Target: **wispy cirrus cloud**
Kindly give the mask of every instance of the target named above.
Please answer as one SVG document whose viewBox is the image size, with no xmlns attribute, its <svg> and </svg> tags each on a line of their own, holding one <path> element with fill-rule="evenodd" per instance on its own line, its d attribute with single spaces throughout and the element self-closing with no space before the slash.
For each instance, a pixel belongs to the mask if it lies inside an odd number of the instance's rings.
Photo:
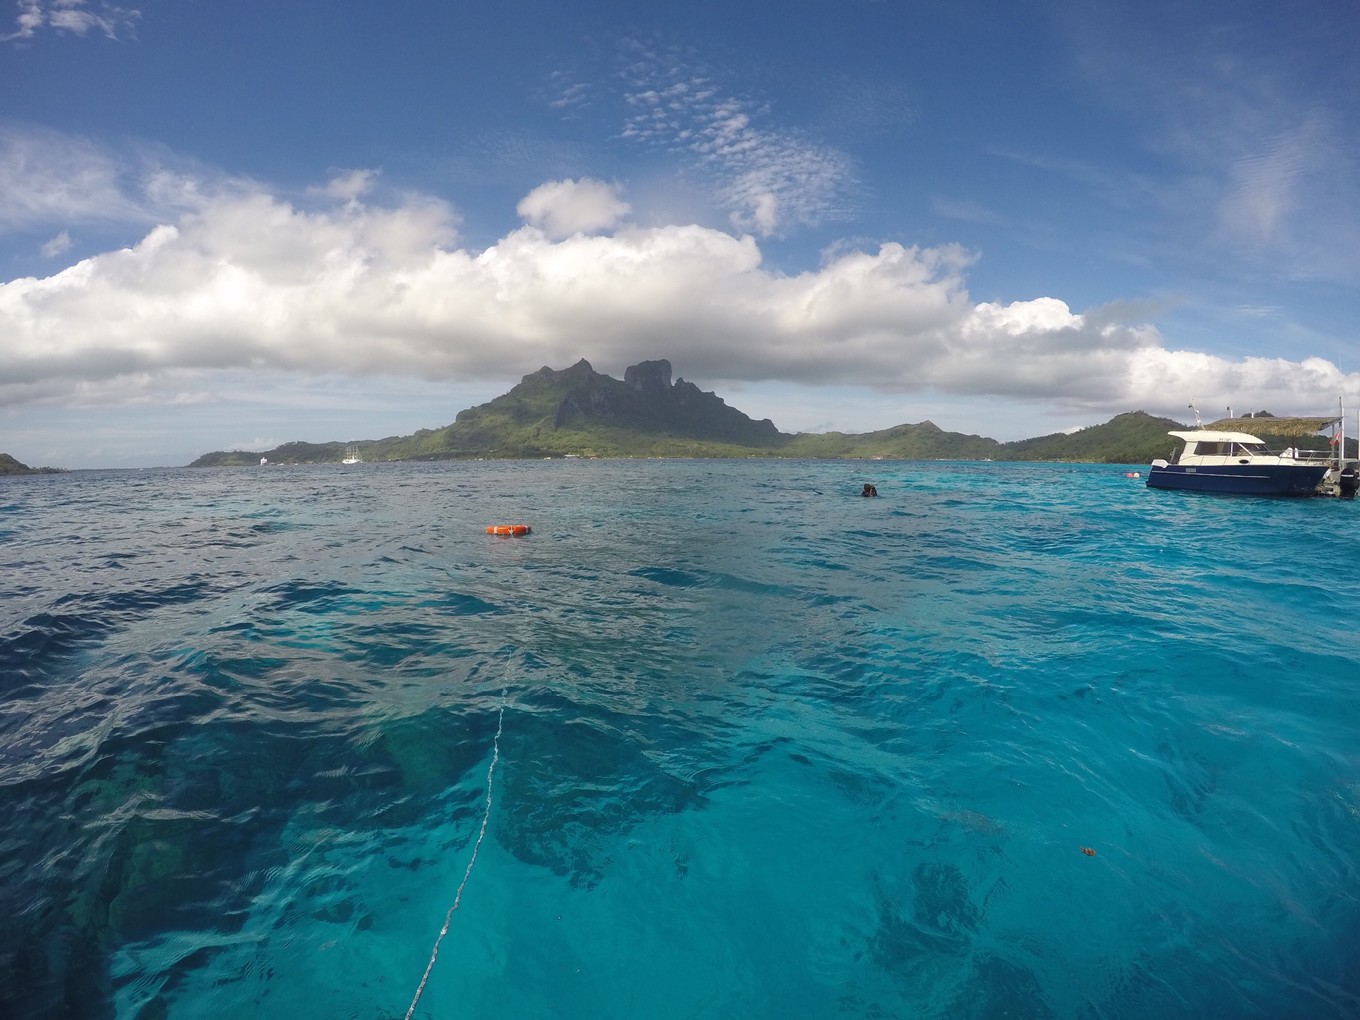
<svg viewBox="0 0 1360 1020">
<path fill-rule="evenodd" d="M 937 196 L 931 202 L 931 209 L 940 217 L 972 223 L 996 226 L 1013 226 L 1014 218 L 969 198 Z"/>
<path fill-rule="evenodd" d="M 118 39 L 131 35 L 141 15 L 140 10 L 119 7 L 108 3 L 88 4 L 86 0 L 19 0 L 14 31 L 0 35 L 0 42 L 23 41 L 30 40 L 45 30 L 84 36 L 92 33 L 101 34 L 109 39 Z"/>
<path fill-rule="evenodd" d="M 553 95 L 548 103 L 565 114 L 585 105 L 611 101 L 622 104 L 619 138 L 686 157 L 685 174 L 707 178 L 718 206 L 726 211 L 734 227 L 767 238 L 793 229 L 848 218 L 859 184 L 853 159 L 841 150 L 800 131 L 781 126 L 774 111 L 766 103 L 735 93 L 724 85 L 724 76 L 681 47 L 633 38 L 620 41 L 616 69 L 604 85 L 587 85 L 580 77 L 558 72 L 552 78 Z"/>
<path fill-rule="evenodd" d="M 25 124 L 0 122 L 0 230 L 15 230 L 89 222 L 147 224 L 163 220 L 178 210 L 201 205 L 219 190 L 232 187 L 229 178 L 182 159 L 157 146 L 128 145 L 113 147 L 88 138 Z"/>
<path fill-rule="evenodd" d="M 130 194 L 132 169 L 124 158 L 105 147 L 80 138 L 45 129 L 0 125 L 0 228 L 12 229 L 68 219 L 140 219 L 140 202 Z"/>
<path fill-rule="evenodd" d="M 1297 233 L 1299 217 L 1317 215 L 1318 210 L 1310 208 L 1318 193 L 1329 188 L 1328 176 L 1336 172 L 1341 148 L 1336 143 L 1333 130 L 1319 114 L 1312 114 L 1274 135 L 1256 139 L 1253 144 L 1243 146 L 1224 171 L 1224 186 L 1217 210 L 1221 233 L 1231 242 L 1255 254 L 1281 248 L 1291 249 L 1307 242 Z M 1308 237 L 1317 237 L 1321 222 L 1308 225 Z"/>
<path fill-rule="evenodd" d="M 69 251 L 73 242 L 68 231 L 63 230 L 40 247 L 41 254 L 46 258 L 55 258 Z"/>
<path fill-rule="evenodd" d="M 623 76 L 625 101 L 630 112 L 622 135 L 692 155 L 716 183 L 720 202 L 728 209 L 734 226 L 766 237 L 789 229 L 843 218 L 857 182 L 852 159 L 844 152 L 794 131 L 780 128 L 766 105 L 725 91 L 714 73 L 693 66 L 681 52 L 652 47 L 635 40 L 627 44 L 629 58 Z"/>
<path fill-rule="evenodd" d="M 1112 190 L 1096 179 L 1083 182 L 1101 190 L 1112 203 L 1141 203 L 1156 221 L 1172 224 L 1164 243 L 1178 251 L 1203 249 L 1205 239 L 1213 258 L 1230 257 L 1249 267 L 1291 278 L 1351 282 L 1360 271 L 1360 167 L 1355 162 L 1353 142 L 1360 125 L 1355 104 L 1336 103 L 1328 97 L 1354 94 L 1353 60 L 1349 48 L 1355 30 L 1351 10 L 1321 6 L 1311 11 L 1307 33 L 1315 52 L 1302 62 L 1287 48 L 1263 47 L 1243 30 L 1242 20 L 1228 13 L 1186 32 L 1184 5 L 1136 10 L 1107 3 L 1069 5 L 1064 23 L 1072 33 L 1078 65 L 1092 94 L 1131 118 L 1144 166 L 1155 169 L 1155 175 L 1132 174 Z M 1150 180 L 1157 182 L 1149 188 L 1128 186 Z"/>
</svg>

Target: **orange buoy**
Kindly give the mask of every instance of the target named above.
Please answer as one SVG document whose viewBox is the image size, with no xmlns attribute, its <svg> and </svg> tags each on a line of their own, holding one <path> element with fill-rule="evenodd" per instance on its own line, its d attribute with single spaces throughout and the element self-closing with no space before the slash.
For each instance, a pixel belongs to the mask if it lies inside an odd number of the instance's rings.
<svg viewBox="0 0 1360 1020">
<path fill-rule="evenodd" d="M 488 535 L 493 535 L 503 537 L 521 537 L 531 533 L 531 527 L 527 525 L 518 524 L 516 525 L 497 525 L 487 526 L 485 530 Z"/>
</svg>

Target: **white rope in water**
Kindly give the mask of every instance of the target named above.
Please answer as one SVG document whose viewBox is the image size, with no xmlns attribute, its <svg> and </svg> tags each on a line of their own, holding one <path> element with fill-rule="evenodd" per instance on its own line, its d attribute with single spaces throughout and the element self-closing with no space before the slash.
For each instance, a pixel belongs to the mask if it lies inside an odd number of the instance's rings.
<svg viewBox="0 0 1360 1020">
<path fill-rule="evenodd" d="M 434 943 L 427 965 L 404 1019 L 411 1020 L 435 963 L 440 945 L 449 930 L 453 913 L 458 909 L 465 888 L 471 874 L 487 830 L 492 804 L 494 774 L 499 758 L 499 740 L 502 734 L 506 692 L 503 690 L 496 734 L 493 741 L 493 754 L 487 775 L 484 817 L 463 877 L 458 887 L 453 901 L 447 912 L 441 929 Z"/>
</svg>

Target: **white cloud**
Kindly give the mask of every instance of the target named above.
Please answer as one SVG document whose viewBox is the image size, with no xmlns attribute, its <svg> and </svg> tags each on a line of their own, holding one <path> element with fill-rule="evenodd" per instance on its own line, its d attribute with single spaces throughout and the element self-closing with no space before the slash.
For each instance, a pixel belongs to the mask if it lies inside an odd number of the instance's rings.
<svg viewBox="0 0 1360 1020">
<path fill-rule="evenodd" d="M 117 224 L 146 227 L 172 218 L 186 210 L 201 208 L 227 194 L 243 194 L 257 187 L 253 183 L 220 174 L 151 145 L 131 146 L 115 149 L 92 140 L 26 124 L 0 121 L 0 232 L 82 223 Z"/>
<path fill-rule="evenodd" d="M 1063 26 L 1074 36 L 1092 100 L 1101 98 L 1130 116 L 1130 137 L 1154 156 L 1160 171 L 1155 177 L 1071 164 L 1049 167 L 1102 194 L 1116 207 L 1143 206 L 1148 224 L 1168 224 L 1164 258 L 1182 259 L 1200 251 L 1216 262 L 1227 256 L 1280 277 L 1351 284 L 1360 272 L 1360 189 L 1353 143 L 1358 126 L 1351 79 L 1333 68 L 1349 69 L 1355 16 L 1349 6 L 1318 5 L 1308 13 L 1301 36 L 1285 28 L 1277 39 L 1256 39 L 1231 9 L 1199 5 L 1151 5 L 1071 4 Z M 1296 43 L 1308 39 L 1309 59 L 1300 59 Z"/>
<path fill-rule="evenodd" d="M 141 218 L 141 208 L 128 198 L 126 187 L 130 171 L 126 161 L 105 148 L 88 141 L 46 130 L 25 129 L 0 123 L 0 229 L 14 229 L 55 220 L 78 219 Z"/>
<path fill-rule="evenodd" d="M 0 41 L 7 41 L 30 38 L 47 22 L 47 15 L 38 0 L 22 0 L 18 3 L 19 13 L 16 19 L 16 29 L 13 33 L 0 36 Z"/>
<path fill-rule="evenodd" d="M 1217 210 L 1219 238 L 1230 247 L 1254 258 L 1282 262 L 1287 273 L 1297 276 L 1331 275 L 1337 268 L 1330 259 L 1325 269 L 1317 266 L 1320 252 L 1349 250 L 1341 273 L 1348 276 L 1360 263 L 1352 249 L 1360 239 L 1349 199 L 1355 197 L 1354 162 L 1342 155 L 1346 147 L 1338 141 L 1336 127 L 1316 111 L 1271 137 L 1242 141 L 1242 150 L 1227 168 Z"/>
<path fill-rule="evenodd" d="M 583 69 L 556 70 L 549 73 L 543 101 L 566 119 L 575 119 L 585 107 L 597 111 L 622 108 L 617 139 L 663 154 L 677 181 L 687 188 L 701 185 L 711 196 L 710 202 L 734 228 L 763 237 L 780 237 L 802 228 L 850 218 L 860 187 L 855 161 L 846 153 L 812 132 L 788 128 L 766 102 L 727 86 L 733 75 L 710 65 L 679 44 L 632 36 L 617 41 L 611 52 L 614 63 L 603 76 Z M 862 130 L 914 116 L 914 108 L 893 85 L 881 82 L 872 87 L 863 80 L 839 79 L 816 91 L 824 107 L 837 109 L 836 117 L 823 121 L 821 131 L 841 132 L 852 119 Z M 589 46 L 583 64 L 600 55 Z"/>
<path fill-rule="evenodd" d="M 781 128 L 770 110 L 757 101 L 726 93 L 719 81 L 720 75 L 704 68 L 678 49 L 631 39 L 622 44 L 625 118 L 620 137 L 685 158 L 685 173 L 707 177 L 734 227 L 765 237 L 777 236 L 795 228 L 846 218 L 852 195 L 859 186 L 853 162 L 844 152 L 807 135 Z M 580 86 L 571 93 L 574 102 L 580 101 Z"/>
<path fill-rule="evenodd" d="M 1111 305 L 1083 315 L 1052 296 L 1000 304 L 972 302 L 966 287 L 972 254 L 956 246 L 922 248 L 887 242 L 870 251 L 837 249 L 817 269 L 790 276 L 766 268 L 756 239 L 698 226 L 604 226 L 626 209 L 615 187 L 587 181 L 549 183 L 520 203 L 531 221 L 480 252 L 457 246 L 457 215 L 445 202 L 409 195 L 386 206 L 360 203 L 362 172 L 329 189 L 330 204 L 304 209 L 266 191 L 188 187 L 200 203 L 150 230 L 133 246 L 88 258 L 50 276 L 0 282 L 0 405 L 186 400 L 211 389 L 211 376 L 220 372 L 377 375 L 433 380 L 505 379 L 584 358 L 611 374 L 642 359 L 669 356 L 687 379 L 870 387 L 884 393 L 936 393 L 1037 402 L 1091 417 L 1137 408 L 1177 414 L 1193 396 L 1209 406 L 1267 407 L 1277 413 L 1314 409 L 1340 392 L 1360 400 L 1360 379 L 1323 360 L 1231 359 L 1169 348 L 1137 304 Z"/>
<path fill-rule="evenodd" d="M 102 3 L 90 7 L 85 0 L 19 0 L 15 29 L 12 33 L 0 35 L 0 42 L 31 39 L 44 28 L 84 36 L 93 32 L 115 40 L 122 34 L 131 34 L 136 21 L 140 19 L 140 11 Z"/>
<path fill-rule="evenodd" d="M 578 233 L 592 233 L 614 228 L 632 209 L 619 196 L 620 186 L 590 179 L 549 181 L 535 188 L 517 206 L 517 213 L 532 225 L 541 229 L 549 236 L 556 239 L 566 238 Z"/>
<path fill-rule="evenodd" d="M 41 253 L 46 258 L 54 258 L 68 251 L 72 245 L 72 240 L 68 231 L 63 230 L 41 246 Z"/>
<path fill-rule="evenodd" d="M 115 223 L 141 239 L 48 275 L 0 282 L 0 403 L 174 403 L 211 390 L 204 374 L 232 371 L 451 379 L 503 379 L 585 358 L 615 374 L 637 360 L 668 355 L 686 377 L 815 386 L 866 386 L 888 393 L 930 392 L 1038 401 L 1093 414 L 1141 408 L 1172 414 L 1190 400 L 1294 411 L 1341 392 L 1360 398 L 1360 379 L 1317 360 L 1228 359 L 1169 349 L 1150 321 L 1160 309 L 1128 301 L 1079 314 L 1051 295 L 1005 304 L 972 302 L 966 285 L 973 254 L 951 245 L 920 249 L 889 242 L 868 251 L 835 245 L 818 268 L 792 276 L 764 267 L 757 239 L 700 226 L 632 227 L 620 185 L 588 179 L 548 181 L 517 204 L 525 224 L 481 251 L 458 247 L 458 213 L 444 201 L 413 193 L 377 200 L 378 171 L 348 169 L 291 201 L 254 182 L 215 174 L 158 151 L 113 151 L 81 139 L 11 126 L 0 127 L 0 226 L 51 230 L 43 253 L 56 258 L 71 246 L 71 223 Z M 756 232 L 770 234 L 785 217 L 786 189 L 752 177 L 746 204 Z M 681 107 L 706 92 L 723 114 L 725 145 L 738 151 L 750 128 L 745 114 L 696 82 L 669 92 Z"/>
<path fill-rule="evenodd" d="M 356 202 L 362 197 L 371 192 L 378 176 L 377 171 L 366 169 L 359 169 L 340 172 L 324 185 L 318 192 L 332 198 L 348 203 Z"/>
</svg>

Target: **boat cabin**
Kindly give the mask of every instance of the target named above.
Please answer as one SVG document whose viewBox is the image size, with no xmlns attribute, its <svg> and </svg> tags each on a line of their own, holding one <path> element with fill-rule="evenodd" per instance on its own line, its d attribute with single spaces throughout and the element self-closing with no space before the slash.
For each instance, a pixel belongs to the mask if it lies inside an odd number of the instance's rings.
<svg viewBox="0 0 1360 1020">
<path fill-rule="evenodd" d="M 1182 440 L 1185 444 L 1176 459 L 1176 463 L 1192 463 L 1206 465 L 1236 463 L 1261 458 L 1272 458 L 1276 457 L 1261 440 L 1248 434 L 1233 432 L 1216 432 L 1204 430 L 1173 431 L 1168 434 Z"/>
</svg>

